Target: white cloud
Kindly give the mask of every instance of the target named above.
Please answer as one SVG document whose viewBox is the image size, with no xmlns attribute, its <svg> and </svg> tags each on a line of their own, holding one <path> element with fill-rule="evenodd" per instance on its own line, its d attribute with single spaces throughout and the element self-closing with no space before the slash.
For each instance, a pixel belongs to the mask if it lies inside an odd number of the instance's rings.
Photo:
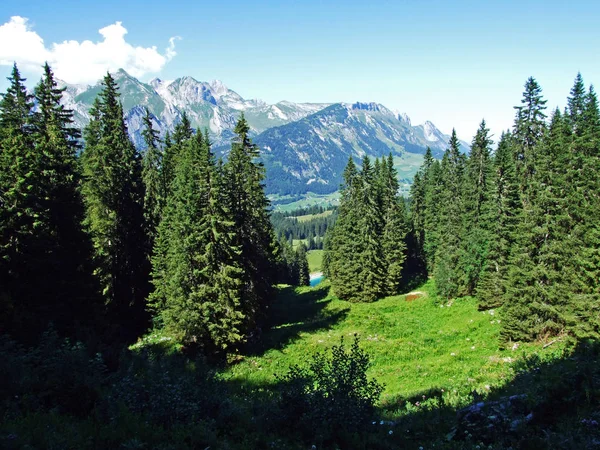
<svg viewBox="0 0 600 450">
<path fill-rule="evenodd" d="M 58 78 L 71 83 L 92 83 L 98 80 L 108 71 L 115 71 L 121 67 L 135 77 L 141 77 L 149 73 L 159 72 L 176 54 L 175 42 L 179 37 L 170 38 L 169 45 L 162 54 L 158 51 L 156 46 L 148 47 L 134 47 L 125 40 L 126 30 L 120 21 L 98 30 L 104 40 L 96 42 L 85 40 L 81 42 L 73 40 L 56 43 L 47 48 L 43 40 L 30 26 L 26 17 L 13 16 L 8 22 L 0 26 L 0 65 L 12 65 L 15 61 L 19 67 L 28 70 L 41 71 L 41 66 L 47 61 Z"/>
</svg>

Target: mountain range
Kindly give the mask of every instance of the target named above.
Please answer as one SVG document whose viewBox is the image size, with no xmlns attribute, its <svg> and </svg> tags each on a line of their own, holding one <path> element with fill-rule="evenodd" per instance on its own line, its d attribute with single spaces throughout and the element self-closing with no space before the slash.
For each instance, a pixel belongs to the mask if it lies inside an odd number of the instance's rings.
<svg viewBox="0 0 600 450">
<path fill-rule="evenodd" d="M 262 158 L 267 171 L 266 190 L 271 194 L 331 193 L 338 189 L 344 167 L 350 155 L 358 162 L 366 154 L 372 157 L 387 156 L 390 151 L 397 157 L 407 154 L 423 154 L 429 145 L 435 157 L 441 157 L 446 148 L 449 137 L 436 128 L 430 121 L 413 127 L 407 115 L 392 111 L 378 103 L 298 103 L 283 101 L 271 105 L 256 99 L 245 99 L 219 81 L 202 82 L 186 76 L 169 82 L 156 78 L 145 84 L 122 70 L 112 74 L 118 84 L 131 138 L 138 148 L 143 149 L 142 120 L 146 107 L 152 113 L 154 126 L 163 134 L 177 125 L 185 112 L 195 128 L 209 131 L 216 153 L 227 155 L 236 121 L 243 112 L 251 128 L 251 135 L 262 150 Z M 89 121 L 89 109 L 101 88 L 100 82 L 93 86 L 60 84 L 66 88 L 63 98 L 64 105 L 73 110 L 77 126 L 84 127 Z M 463 150 L 468 150 L 468 144 L 462 142 Z"/>
</svg>

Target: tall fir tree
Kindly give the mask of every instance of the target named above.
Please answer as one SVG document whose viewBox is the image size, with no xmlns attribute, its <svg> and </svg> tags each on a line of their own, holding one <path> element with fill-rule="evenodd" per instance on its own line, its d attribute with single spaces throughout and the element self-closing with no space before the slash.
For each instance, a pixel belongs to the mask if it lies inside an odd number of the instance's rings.
<svg viewBox="0 0 600 450">
<path fill-rule="evenodd" d="M 276 269 L 274 260 L 275 238 L 269 215 L 269 202 L 264 192 L 265 170 L 263 164 L 258 161 L 259 149 L 249 137 L 250 128 L 243 113 L 234 128 L 235 136 L 228 159 L 223 168 L 226 197 L 226 209 L 230 212 L 234 227 L 237 231 L 235 245 L 241 248 L 241 265 L 244 271 L 243 302 L 244 314 L 253 322 L 260 321 L 273 294 L 272 286 L 275 280 Z"/>
<path fill-rule="evenodd" d="M 522 201 L 527 202 L 526 190 L 535 170 L 536 160 L 536 148 L 538 143 L 544 134 L 546 127 L 546 114 L 544 113 L 547 101 L 543 99 L 542 93 L 542 89 L 534 78 L 530 76 L 524 86 L 525 88 L 521 102 L 521 106 L 513 107 L 517 110 L 515 121 L 513 135 L 515 142 L 517 153 L 517 175 L 520 181 L 520 188 L 523 196 Z"/>
<path fill-rule="evenodd" d="M 153 128 L 153 118 L 148 109 L 146 107 L 143 122 L 144 127 L 142 134 L 146 148 L 142 160 L 142 177 L 144 185 L 144 217 L 147 230 L 149 250 L 153 248 L 158 226 L 160 222 L 166 199 L 167 187 L 163 171 L 163 153 L 160 147 L 159 132 Z"/>
<path fill-rule="evenodd" d="M 385 295 L 394 295 L 398 293 L 401 287 L 404 265 L 406 258 L 406 237 L 407 233 L 406 212 L 404 199 L 398 196 L 399 185 L 397 172 L 394 167 L 392 154 L 390 153 L 387 159 L 382 162 L 380 178 L 383 191 L 382 211 L 383 215 L 383 226 L 381 238 L 384 261 L 387 270 L 384 291 Z"/>
<path fill-rule="evenodd" d="M 81 332 L 90 328 L 97 315 L 98 298 L 91 275 L 91 248 L 89 239 L 82 229 L 83 205 L 79 190 L 80 179 L 76 157 L 80 132 L 72 126 L 72 113 L 61 104 L 63 89 L 59 88 L 50 67 L 45 63 L 43 77 L 35 89 L 36 111 L 31 108 L 16 66 L 13 71 L 12 84 L 3 100 L 0 115 L 3 131 L 8 133 L 2 136 L 2 165 L 0 179 L 17 181 L 1 197 L 8 202 L 0 215 L 0 229 L 13 235 L 10 240 L 4 240 L 2 260 L 8 264 L 8 270 L 3 268 L 1 278 L 7 277 L 2 284 L 10 290 L 10 297 L 14 303 L 10 313 L 11 323 L 4 329 L 13 331 L 14 337 L 20 337 L 24 331 L 34 340 L 51 322 L 55 329 L 64 335 L 81 337 Z M 5 115 L 5 108 L 12 112 Z"/>
<path fill-rule="evenodd" d="M 479 309 L 488 309 L 501 306 L 504 300 L 509 266 L 509 262 L 520 206 L 519 189 L 516 171 L 516 160 L 512 136 L 509 131 L 501 135 L 495 155 L 493 169 L 493 191 L 491 195 L 491 222 L 493 226 L 490 232 L 490 239 L 487 254 L 480 279 L 476 289 L 476 295 L 479 300 Z"/>
<path fill-rule="evenodd" d="M 536 166 L 527 189 L 527 200 L 519 214 L 511 257 L 505 297 L 504 319 L 502 325 L 501 336 L 504 341 L 521 340 L 529 340 L 546 335 L 556 335 L 564 329 L 567 318 L 570 293 L 565 289 L 565 280 L 573 278 L 570 254 L 573 248 L 568 237 L 570 227 L 566 208 L 567 202 L 565 195 L 565 169 L 568 165 L 568 123 L 558 110 L 554 114 L 547 133 L 538 144 Z"/>
<path fill-rule="evenodd" d="M 463 274 L 460 281 L 460 291 L 467 295 L 473 295 L 476 289 L 488 254 L 490 235 L 493 225 L 491 198 L 493 186 L 492 173 L 492 164 L 490 156 L 492 142 L 485 121 L 482 121 L 473 140 L 469 157 L 466 166 L 463 193 L 464 191 L 464 204 L 462 250 L 458 264 L 459 269 Z"/>
<path fill-rule="evenodd" d="M 465 167 L 464 156 L 460 153 L 458 139 L 454 129 L 449 142 L 449 147 L 444 155 L 441 166 L 442 193 L 438 219 L 440 223 L 440 239 L 435 258 L 434 276 L 436 280 L 436 285 L 439 295 L 445 298 L 453 298 L 460 294 L 460 275 L 459 262 L 462 256 L 463 215 L 464 211 L 463 196 L 463 179 Z"/>
<path fill-rule="evenodd" d="M 83 171 L 83 192 L 86 209 L 85 224 L 92 238 L 97 266 L 95 273 L 100 283 L 112 323 L 116 324 L 118 338 L 128 339 L 146 326 L 145 297 L 148 291 L 148 280 L 149 264 L 144 250 L 147 240 L 144 231 L 143 203 L 144 193 L 142 175 L 141 158 L 129 138 L 120 102 L 117 84 L 111 75 L 107 74 L 102 81 L 102 89 L 90 111 L 91 120 L 84 132 L 86 145 L 81 156 Z"/>
</svg>

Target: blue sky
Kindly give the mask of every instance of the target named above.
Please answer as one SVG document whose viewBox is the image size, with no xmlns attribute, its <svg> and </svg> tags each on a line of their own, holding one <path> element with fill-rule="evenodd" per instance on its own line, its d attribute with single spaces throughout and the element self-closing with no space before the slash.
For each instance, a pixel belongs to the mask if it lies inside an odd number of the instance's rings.
<svg viewBox="0 0 600 450">
<path fill-rule="evenodd" d="M 0 7 L 0 25 L 8 23 L 13 15 L 28 18 L 27 28 L 42 38 L 46 47 L 65 41 L 103 41 L 98 31 L 119 21 L 127 31 L 124 40 L 133 47 L 156 47 L 153 62 L 140 66 L 140 78 L 145 81 L 157 76 L 166 80 L 189 74 L 199 80 L 219 79 L 246 98 L 260 98 L 268 102 L 283 100 L 321 102 L 375 101 L 408 114 L 415 124 L 430 120 L 446 133 L 455 127 L 462 138 L 470 141 L 482 117 L 495 134 L 511 126 L 514 115 L 513 106 L 519 103 L 525 79 L 532 74 L 541 83 L 549 108 L 563 107 L 576 73 L 580 70 L 586 83 L 600 84 L 600 2 L 516 1 L 491 2 L 417 1 L 238 1 L 204 2 L 68 1 L 52 2 L 35 0 L 26 2 L 4 2 Z M 0 44 L 0 64 L 11 58 L 28 58 L 27 49 L 17 50 L 5 38 Z M 170 38 L 175 37 L 175 56 L 166 57 Z M 24 72 L 34 80 L 38 75 L 27 66 Z M 0 65 L 0 77 L 8 75 L 9 67 Z M 76 67 L 85 75 L 85 62 Z"/>
</svg>

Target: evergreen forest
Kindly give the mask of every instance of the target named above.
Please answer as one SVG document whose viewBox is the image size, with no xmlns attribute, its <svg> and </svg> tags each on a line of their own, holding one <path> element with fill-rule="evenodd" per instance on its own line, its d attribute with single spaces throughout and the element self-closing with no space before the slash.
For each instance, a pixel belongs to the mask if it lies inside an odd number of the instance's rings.
<svg viewBox="0 0 600 450">
<path fill-rule="evenodd" d="M 144 119 L 144 148 L 138 149 L 130 139 L 117 84 L 108 72 L 90 111 L 90 122 L 82 131 L 74 126 L 73 113 L 61 102 L 63 93 L 48 63 L 35 89 L 28 90 L 16 64 L 0 103 L 0 448 L 304 449 L 479 448 L 591 448 L 600 442 L 600 350 L 596 343 L 600 333 L 600 116 L 596 93 L 578 73 L 563 110 L 548 111 L 541 87 L 533 77 L 527 79 L 513 125 L 495 141 L 483 119 L 466 155 L 454 131 L 440 161 L 428 150 L 406 198 L 402 198 L 392 152 L 375 159 L 348 158 L 337 208 L 319 206 L 290 212 L 274 212 L 264 190 L 266 172 L 244 114 L 239 117 L 226 159 L 213 153 L 208 130 L 194 130 L 187 116 L 161 138 L 147 109 Z M 309 255 L 322 255 L 325 282 L 309 288 Z"/>
</svg>

